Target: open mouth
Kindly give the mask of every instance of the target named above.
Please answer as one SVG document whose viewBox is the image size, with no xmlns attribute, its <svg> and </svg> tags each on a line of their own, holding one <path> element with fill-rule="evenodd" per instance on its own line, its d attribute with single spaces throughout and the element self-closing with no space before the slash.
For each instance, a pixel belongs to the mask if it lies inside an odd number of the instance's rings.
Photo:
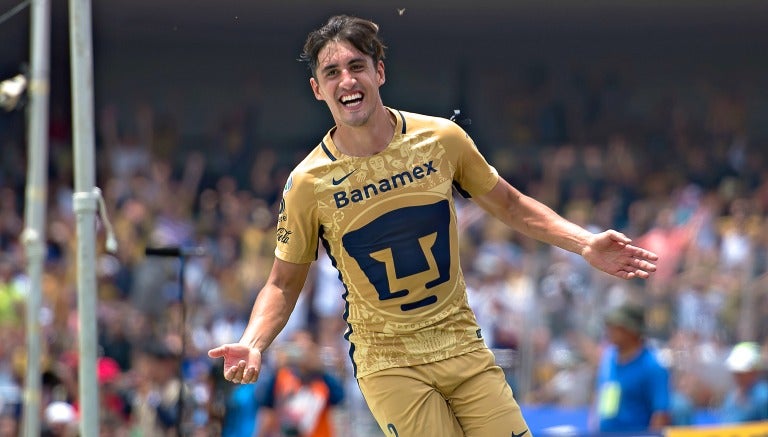
<svg viewBox="0 0 768 437">
<path fill-rule="evenodd" d="M 363 94 L 359 92 L 349 94 L 342 96 L 339 100 L 345 107 L 350 108 L 354 107 L 358 105 L 362 102 L 363 98 Z"/>
</svg>

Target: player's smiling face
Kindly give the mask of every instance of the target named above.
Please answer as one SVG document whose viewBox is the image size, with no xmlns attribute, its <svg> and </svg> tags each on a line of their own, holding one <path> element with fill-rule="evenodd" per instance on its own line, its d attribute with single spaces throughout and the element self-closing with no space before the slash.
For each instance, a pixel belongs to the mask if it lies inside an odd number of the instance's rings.
<svg viewBox="0 0 768 437">
<path fill-rule="evenodd" d="M 315 77 L 309 80 L 316 99 L 325 101 L 331 112 L 337 125 L 344 124 L 352 126 L 364 126 L 378 105 L 382 105 L 379 93 L 379 87 L 383 84 L 385 79 L 383 62 L 374 63 L 373 59 L 356 49 L 353 45 L 346 41 L 331 41 L 325 45 L 318 55 L 318 64 Z"/>
</svg>

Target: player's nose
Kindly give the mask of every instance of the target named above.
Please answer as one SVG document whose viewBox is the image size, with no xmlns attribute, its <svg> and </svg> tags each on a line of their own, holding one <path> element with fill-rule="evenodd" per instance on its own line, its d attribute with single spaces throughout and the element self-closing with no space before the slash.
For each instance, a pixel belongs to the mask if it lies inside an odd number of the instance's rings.
<svg viewBox="0 0 768 437">
<path fill-rule="evenodd" d="M 349 70 L 345 69 L 341 71 L 341 78 L 340 85 L 345 88 L 349 88 L 353 87 L 356 83 L 356 79 L 352 73 Z"/>
</svg>

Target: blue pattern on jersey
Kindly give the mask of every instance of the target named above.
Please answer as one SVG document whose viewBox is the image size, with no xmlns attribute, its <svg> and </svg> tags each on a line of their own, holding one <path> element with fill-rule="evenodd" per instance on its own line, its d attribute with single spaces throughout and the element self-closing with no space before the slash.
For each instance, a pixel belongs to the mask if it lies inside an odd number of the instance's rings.
<svg viewBox="0 0 768 437">
<path fill-rule="evenodd" d="M 380 300 L 407 298 L 414 290 L 402 287 L 405 283 L 415 287 L 429 289 L 448 281 L 450 277 L 450 236 L 449 231 L 451 216 L 448 199 L 433 204 L 407 207 L 387 212 L 359 229 L 348 233 L 342 239 L 343 247 L 356 261 L 378 293 Z M 436 303 L 437 295 L 410 296 L 409 302 L 401 304 L 401 310 L 408 311 Z M 416 274 L 429 279 L 422 283 L 413 283 L 413 278 Z"/>
</svg>

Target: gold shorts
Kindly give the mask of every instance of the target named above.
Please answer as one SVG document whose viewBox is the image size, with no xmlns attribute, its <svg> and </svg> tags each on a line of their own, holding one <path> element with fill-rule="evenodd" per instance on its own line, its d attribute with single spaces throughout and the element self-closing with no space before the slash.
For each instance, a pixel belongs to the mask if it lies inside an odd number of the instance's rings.
<svg viewBox="0 0 768 437">
<path fill-rule="evenodd" d="M 358 379 L 360 388 L 373 415 L 387 437 L 532 437 L 502 370 L 496 363 L 491 350 L 483 349 L 444 360 L 411 367 L 386 369 Z"/>
</svg>

